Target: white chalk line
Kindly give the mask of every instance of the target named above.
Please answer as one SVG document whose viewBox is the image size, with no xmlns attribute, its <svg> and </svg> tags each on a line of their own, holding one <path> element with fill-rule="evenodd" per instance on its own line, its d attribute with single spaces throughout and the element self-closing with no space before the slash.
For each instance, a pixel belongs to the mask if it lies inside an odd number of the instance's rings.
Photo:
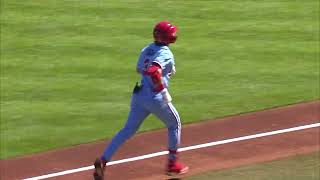
<svg viewBox="0 0 320 180">
<path fill-rule="evenodd" d="M 286 133 L 296 131 L 308 129 L 318 127 L 320 126 L 320 123 L 315 123 L 313 124 L 305 125 L 291 128 L 262 133 L 251 135 L 245 136 L 229 139 L 201 144 L 185 147 L 179 149 L 178 151 L 180 152 L 198 149 L 203 148 L 220 145 L 229 143 L 242 141 L 252 139 L 269 136 Z M 22 180 L 39 180 L 54 177 L 70 174 L 89 170 L 94 169 L 93 165 L 85 167 L 83 167 L 64 171 L 40 176 L 28 178 Z M 107 167 L 108 166 L 140 160 L 147 159 L 164 155 L 168 155 L 168 151 L 160 151 L 162 152 L 158 152 L 150 154 L 135 157 L 119 160 L 118 160 L 107 163 Z"/>
</svg>

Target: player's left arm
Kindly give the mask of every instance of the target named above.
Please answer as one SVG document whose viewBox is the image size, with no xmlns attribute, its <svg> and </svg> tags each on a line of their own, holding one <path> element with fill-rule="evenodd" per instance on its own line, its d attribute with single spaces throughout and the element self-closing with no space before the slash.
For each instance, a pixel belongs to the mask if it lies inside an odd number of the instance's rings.
<svg viewBox="0 0 320 180">
<path fill-rule="evenodd" d="M 168 61 L 168 67 L 169 71 L 168 73 L 168 77 L 171 78 L 171 76 L 175 75 L 176 71 L 175 62 L 173 54 L 171 52 L 169 53 L 168 54 L 168 59 L 167 57 Z"/>
<path fill-rule="evenodd" d="M 173 63 L 172 68 L 170 73 L 168 73 L 169 77 L 170 77 L 176 74 L 176 69 L 174 64 Z"/>
</svg>

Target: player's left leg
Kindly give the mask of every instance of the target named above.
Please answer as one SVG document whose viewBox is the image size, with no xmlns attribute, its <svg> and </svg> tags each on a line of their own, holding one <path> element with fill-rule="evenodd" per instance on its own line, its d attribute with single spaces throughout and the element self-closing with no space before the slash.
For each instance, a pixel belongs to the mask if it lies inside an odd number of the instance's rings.
<svg viewBox="0 0 320 180">
<path fill-rule="evenodd" d="M 180 145 L 181 133 L 181 125 L 180 118 L 179 114 L 176 109 L 173 105 L 172 103 L 164 104 L 165 103 L 155 101 L 152 107 L 153 107 L 150 111 L 154 114 L 161 120 L 162 120 L 168 129 L 168 151 L 169 149 L 168 162 L 167 173 L 171 175 L 172 174 L 180 174 L 185 173 L 188 171 L 188 167 L 180 163 L 178 163 L 178 153 L 177 151 Z"/>
</svg>

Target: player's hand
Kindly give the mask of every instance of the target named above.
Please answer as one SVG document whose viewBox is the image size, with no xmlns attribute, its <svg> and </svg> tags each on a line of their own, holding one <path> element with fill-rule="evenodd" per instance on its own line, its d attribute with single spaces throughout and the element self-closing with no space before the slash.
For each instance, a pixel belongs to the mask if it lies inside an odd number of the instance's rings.
<svg viewBox="0 0 320 180">
<path fill-rule="evenodd" d="M 163 99 L 164 102 L 166 103 L 170 103 L 172 100 L 172 98 L 167 89 L 166 88 L 161 91 L 161 92 Z"/>
</svg>

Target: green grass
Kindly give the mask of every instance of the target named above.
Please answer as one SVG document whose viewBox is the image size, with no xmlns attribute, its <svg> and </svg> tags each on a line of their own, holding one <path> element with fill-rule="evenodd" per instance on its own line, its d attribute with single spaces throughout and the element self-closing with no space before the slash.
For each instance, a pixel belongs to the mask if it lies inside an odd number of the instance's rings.
<svg viewBox="0 0 320 180">
<path fill-rule="evenodd" d="M 92 0 L 88 1 L 72 0 L 30 0 L 26 1 L 10 0 L 1 0 L 1 158 L 7 158 L 111 137 L 125 122 L 129 108 L 130 94 L 133 86 L 139 78 L 135 71 L 135 66 L 140 50 L 152 40 L 151 33 L 153 25 L 159 20 L 168 19 L 179 26 L 179 40 L 171 47 L 176 59 L 177 73 L 171 83 L 171 91 L 176 106 L 184 123 L 188 123 L 245 112 L 258 110 L 295 103 L 319 99 L 319 0 L 294 1 L 290 0 L 256 0 L 193 1 L 179 0 L 175 1 L 109 0 Z M 155 129 L 163 127 L 162 123 L 151 116 L 141 127 L 141 131 Z"/>
<path fill-rule="evenodd" d="M 236 180 L 234 179 L 241 180 L 316 180 L 320 179 L 320 153 L 314 153 L 312 154 L 299 156 L 291 158 L 265 163 L 241 167 L 233 169 L 210 172 L 199 175 L 186 178 L 185 180 Z"/>
</svg>

